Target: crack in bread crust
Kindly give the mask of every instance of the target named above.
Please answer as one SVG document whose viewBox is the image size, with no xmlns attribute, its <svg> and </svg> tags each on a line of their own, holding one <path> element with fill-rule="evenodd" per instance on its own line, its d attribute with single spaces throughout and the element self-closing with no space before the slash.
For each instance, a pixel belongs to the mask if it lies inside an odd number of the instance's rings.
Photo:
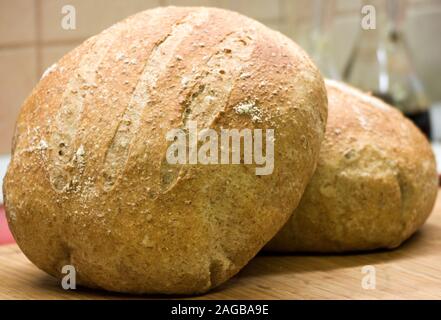
<svg viewBox="0 0 441 320">
<path fill-rule="evenodd" d="M 226 35 L 218 45 L 214 53 L 209 58 L 205 67 L 203 67 L 203 76 L 199 77 L 200 81 L 196 82 L 191 93 L 188 97 L 182 104 L 184 107 L 182 111 L 182 123 L 180 128 L 188 132 L 188 121 L 196 121 L 199 130 L 204 129 L 211 128 L 217 117 L 223 112 L 228 105 L 230 97 L 237 79 L 244 68 L 255 49 L 251 36 L 246 31 L 241 32 L 233 32 Z M 177 182 L 182 173 L 183 165 L 174 164 L 174 165 L 167 164 L 165 154 L 161 162 L 160 189 L 162 193 L 169 192 Z"/>
<path fill-rule="evenodd" d="M 133 93 L 128 106 L 121 119 L 112 141 L 106 153 L 103 169 L 104 181 L 103 190 L 110 191 L 121 174 L 125 166 L 130 150 L 131 143 L 138 130 L 144 109 L 148 107 L 149 101 L 149 90 L 156 88 L 156 84 L 170 61 L 175 58 L 176 50 L 181 42 L 193 32 L 194 26 L 205 22 L 208 17 L 206 12 L 200 12 L 191 14 L 173 26 L 172 31 L 159 42 L 154 48 L 146 64 Z"/>
<path fill-rule="evenodd" d="M 84 108 L 85 101 L 90 91 L 97 87 L 96 80 L 96 72 L 107 52 L 119 35 L 118 31 L 113 32 L 107 31 L 106 33 L 97 38 L 90 52 L 84 55 L 81 60 L 77 69 L 70 80 L 64 92 L 60 108 L 56 116 L 55 121 L 56 129 L 49 139 L 50 156 L 49 169 L 50 182 L 53 188 L 60 192 L 68 188 L 71 181 L 71 173 L 69 168 L 75 160 L 75 150 L 73 144 Z"/>
</svg>

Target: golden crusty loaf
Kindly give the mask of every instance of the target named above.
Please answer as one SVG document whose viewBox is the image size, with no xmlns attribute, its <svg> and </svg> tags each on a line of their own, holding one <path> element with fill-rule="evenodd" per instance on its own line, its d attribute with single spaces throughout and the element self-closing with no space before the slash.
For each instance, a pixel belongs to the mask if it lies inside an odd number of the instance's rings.
<svg viewBox="0 0 441 320">
<path fill-rule="evenodd" d="M 339 252 L 385 248 L 393 248 L 399 245 L 416 231 L 428 217 L 433 207 L 437 192 L 437 175 L 434 157 L 429 143 L 420 131 L 397 110 L 374 98 L 342 83 L 326 80 L 329 104 L 329 114 L 325 138 L 321 148 L 319 162 L 316 170 L 299 204 L 292 217 L 286 225 L 268 245 L 266 250 L 283 251 Z"/>
<path fill-rule="evenodd" d="M 12 160 L 5 179 L 4 190 L 8 220 L 14 236 L 24 253 L 40 268 L 59 278 L 63 265 L 74 265 L 79 284 L 116 291 L 139 293 L 199 293 L 221 284 L 240 270 L 275 234 L 287 220 L 296 206 L 315 168 L 327 116 L 327 98 L 323 79 L 304 52 L 289 39 L 244 16 L 220 9 L 167 7 L 150 10 L 137 14 L 93 37 L 68 54 L 47 71 L 24 105 L 17 123 Z M 199 128 L 271 128 L 275 130 L 273 174 L 256 176 L 255 165 L 171 165 L 166 160 L 166 133 L 173 128 L 184 128 L 189 121 L 197 121 Z M 246 104 L 251 113 L 237 108 Z"/>
</svg>

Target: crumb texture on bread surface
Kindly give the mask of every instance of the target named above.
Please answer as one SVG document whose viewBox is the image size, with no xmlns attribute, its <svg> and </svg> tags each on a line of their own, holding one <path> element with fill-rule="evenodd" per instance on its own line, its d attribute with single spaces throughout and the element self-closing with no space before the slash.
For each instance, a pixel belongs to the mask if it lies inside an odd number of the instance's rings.
<svg viewBox="0 0 441 320">
<path fill-rule="evenodd" d="M 289 39 L 255 21 L 233 12 L 211 8 L 164 7 L 145 11 L 130 17 L 89 39 L 65 56 L 47 71 L 22 107 L 14 136 L 12 160 L 5 179 L 4 190 L 8 221 L 17 243 L 30 260 L 40 268 L 56 277 L 60 277 L 63 265 L 75 265 L 78 284 L 120 292 L 182 294 L 201 293 L 221 284 L 238 272 L 275 234 L 288 219 L 296 206 L 315 168 L 327 118 L 327 101 L 324 83 L 318 71 L 303 51 Z M 183 128 L 191 121 L 197 121 L 198 128 L 275 129 L 273 174 L 256 177 L 254 165 L 170 165 L 165 159 L 167 147 L 166 134 L 170 129 Z"/>
<path fill-rule="evenodd" d="M 396 109 L 371 96 L 341 82 L 326 80 L 329 104 L 329 114 L 325 137 L 321 150 L 317 168 L 299 204 L 292 217 L 265 249 L 272 251 L 340 252 L 369 250 L 381 248 L 394 248 L 410 237 L 427 219 L 435 203 L 438 187 L 438 181 L 434 156 L 430 144 L 416 126 Z"/>
</svg>

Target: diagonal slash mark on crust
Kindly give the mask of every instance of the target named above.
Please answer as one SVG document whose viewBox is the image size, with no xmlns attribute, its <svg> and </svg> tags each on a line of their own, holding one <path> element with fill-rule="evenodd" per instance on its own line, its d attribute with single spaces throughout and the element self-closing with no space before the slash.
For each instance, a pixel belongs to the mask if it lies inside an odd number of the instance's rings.
<svg viewBox="0 0 441 320">
<path fill-rule="evenodd" d="M 91 51 L 83 56 L 74 75 L 70 78 L 62 97 L 61 106 L 56 116 L 55 121 L 56 130 L 49 138 L 49 177 L 52 187 L 59 192 L 63 191 L 71 184 L 71 176 L 69 172 L 69 168 L 75 159 L 75 152 L 73 144 L 84 108 L 84 104 L 89 90 L 97 87 L 96 80 L 96 72 L 109 49 L 113 43 L 118 37 L 121 31 L 110 29 L 100 36 L 96 36 L 96 41 L 92 46 Z"/>
<path fill-rule="evenodd" d="M 215 120 L 228 104 L 235 84 L 239 75 L 244 67 L 244 62 L 247 62 L 254 50 L 254 46 L 244 39 L 251 41 L 253 39 L 245 32 L 231 32 L 218 44 L 218 48 L 207 63 L 208 70 L 205 70 L 203 80 L 193 86 L 193 92 L 184 102 L 184 107 L 182 115 L 182 124 L 181 129 L 188 130 L 188 121 L 196 121 L 198 125 L 198 129 L 211 127 Z M 161 163 L 160 190 L 164 193 L 170 191 L 177 182 L 180 175 L 182 174 L 183 166 L 176 164 L 171 165 L 167 163 L 165 155 Z M 219 80 L 219 70 L 223 76 Z M 226 59 L 228 63 L 224 63 Z"/>
<path fill-rule="evenodd" d="M 172 27 L 172 31 L 163 39 L 159 42 L 153 50 L 136 85 L 135 89 L 128 105 L 121 119 L 111 143 L 106 153 L 102 172 L 104 180 L 103 187 L 104 191 L 110 191 L 121 174 L 126 164 L 129 154 L 131 142 L 138 131 L 144 109 L 148 106 L 150 97 L 149 90 L 155 87 L 158 80 L 166 69 L 170 61 L 175 58 L 175 52 L 180 43 L 191 33 L 196 25 L 201 24 L 208 20 L 208 13 L 204 11 L 190 14 Z"/>
</svg>

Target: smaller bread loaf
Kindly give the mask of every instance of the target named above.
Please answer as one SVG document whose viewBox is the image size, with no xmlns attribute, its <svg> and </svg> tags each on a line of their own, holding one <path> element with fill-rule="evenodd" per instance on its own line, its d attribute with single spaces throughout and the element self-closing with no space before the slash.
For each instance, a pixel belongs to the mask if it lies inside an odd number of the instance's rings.
<svg viewBox="0 0 441 320">
<path fill-rule="evenodd" d="M 437 175 L 434 157 L 429 143 L 419 130 L 397 110 L 374 98 L 342 83 L 327 80 L 329 111 L 326 136 L 321 151 L 317 169 L 291 219 L 270 243 L 266 246 L 266 250 L 281 251 L 341 252 L 397 247 L 410 236 L 425 222 L 433 207 L 437 192 Z"/>
</svg>

